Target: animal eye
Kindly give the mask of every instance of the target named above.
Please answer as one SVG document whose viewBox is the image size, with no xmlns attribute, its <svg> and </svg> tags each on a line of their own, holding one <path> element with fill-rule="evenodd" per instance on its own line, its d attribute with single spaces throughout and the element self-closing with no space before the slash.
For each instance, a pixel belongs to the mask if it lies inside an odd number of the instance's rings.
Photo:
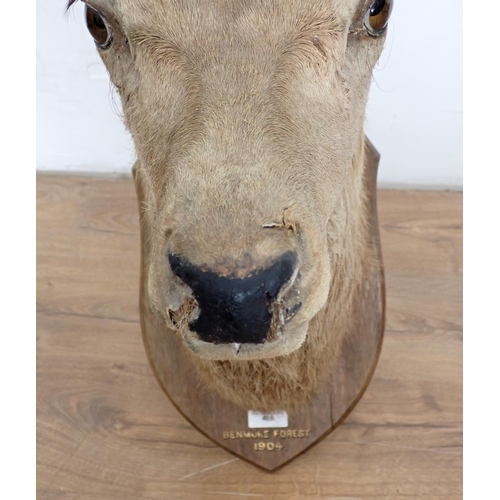
<svg viewBox="0 0 500 500">
<path fill-rule="evenodd" d="M 107 49 L 111 45 L 112 39 L 112 32 L 110 27 L 104 17 L 95 9 L 87 5 L 85 7 L 85 14 L 87 27 L 97 46 L 101 49 Z"/>
<path fill-rule="evenodd" d="M 393 7 L 393 0 L 375 0 L 371 5 L 365 16 L 365 26 L 370 36 L 381 36 L 386 30 Z"/>
</svg>

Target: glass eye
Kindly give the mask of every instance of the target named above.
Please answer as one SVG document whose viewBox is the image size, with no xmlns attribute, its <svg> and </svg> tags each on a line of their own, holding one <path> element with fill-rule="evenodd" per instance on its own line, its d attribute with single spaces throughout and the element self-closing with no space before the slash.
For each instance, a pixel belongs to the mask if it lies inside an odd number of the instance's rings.
<svg viewBox="0 0 500 500">
<path fill-rule="evenodd" d="M 104 17 L 96 10 L 86 4 L 85 9 L 85 14 L 87 27 L 97 46 L 101 49 L 106 49 L 112 44 L 112 32 L 110 27 Z"/>
<path fill-rule="evenodd" d="M 393 7 L 393 0 L 375 0 L 371 5 L 365 16 L 365 26 L 370 36 L 379 36 L 385 33 Z"/>
</svg>

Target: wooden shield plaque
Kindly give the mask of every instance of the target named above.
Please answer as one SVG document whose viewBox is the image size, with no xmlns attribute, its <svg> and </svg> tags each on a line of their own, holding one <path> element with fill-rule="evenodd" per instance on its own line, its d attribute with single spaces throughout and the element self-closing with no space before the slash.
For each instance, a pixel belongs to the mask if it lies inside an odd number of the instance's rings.
<svg viewBox="0 0 500 500">
<path fill-rule="evenodd" d="M 149 259 L 148 239 L 141 209 L 141 276 L 140 309 L 143 340 L 150 364 L 161 386 L 174 405 L 189 422 L 214 442 L 245 460 L 270 471 L 275 470 L 306 450 L 331 432 L 350 413 L 361 397 L 373 374 L 381 349 L 384 327 L 385 303 L 384 279 L 378 225 L 376 198 L 376 182 L 379 154 L 367 138 L 365 144 L 365 185 L 370 211 L 370 247 L 371 255 L 364 268 L 364 285 L 355 298 L 355 313 L 354 331 L 345 337 L 339 357 L 322 389 L 315 397 L 309 406 L 290 414 L 275 412 L 260 414 L 250 408 L 243 410 L 200 386 L 187 349 L 180 337 L 170 330 L 154 316 L 149 306 L 146 285 L 147 268 Z M 143 200 L 141 181 L 135 176 L 136 187 L 140 207 Z"/>
</svg>

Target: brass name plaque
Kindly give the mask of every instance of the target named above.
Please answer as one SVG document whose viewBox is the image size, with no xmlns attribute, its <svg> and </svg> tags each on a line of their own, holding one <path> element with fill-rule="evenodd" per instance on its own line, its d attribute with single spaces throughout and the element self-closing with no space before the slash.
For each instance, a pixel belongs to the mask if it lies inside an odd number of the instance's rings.
<svg viewBox="0 0 500 500">
<path fill-rule="evenodd" d="M 281 442 L 284 440 L 293 439 L 308 438 L 311 431 L 310 429 L 264 429 L 260 430 L 223 431 L 222 436 L 224 440 L 254 440 L 252 443 L 252 447 L 254 451 L 280 451 L 285 448 L 286 443 Z"/>
<path fill-rule="evenodd" d="M 276 438 L 277 437 L 282 439 L 291 438 L 304 438 L 309 437 L 310 429 L 276 429 L 272 430 L 246 431 L 224 431 L 222 434 L 224 439 L 268 439 L 272 437 Z"/>
</svg>

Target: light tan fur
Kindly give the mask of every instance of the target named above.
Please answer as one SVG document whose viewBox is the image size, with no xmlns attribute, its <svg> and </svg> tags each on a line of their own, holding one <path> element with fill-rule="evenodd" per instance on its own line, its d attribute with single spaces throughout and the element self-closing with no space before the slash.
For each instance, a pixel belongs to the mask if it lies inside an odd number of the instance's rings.
<svg viewBox="0 0 500 500">
<path fill-rule="evenodd" d="M 122 98 L 125 122 L 133 137 L 138 158 L 136 167 L 146 194 L 144 214 L 151 231 L 148 294 L 154 312 L 170 326 L 175 326 L 191 351 L 202 383 L 236 404 L 257 409 L 296 408 L 312 398 L 334 362 L 339 343 L 350 332 L 352 296 L 361 283 L 367 243 L 367 216 L 363 185 L 363 120 L 372 70 L 380 54 L 384 37 L 370 38 L 363 29 L 363 17 L 372 2 L 352 0 L 89 0 L 108 20 L 114 32 L 113 46 L 100 53 Z M 168 248 L 195 264 L 223 275 L 245 276 L 291 249 L 299 253 L 299 274 L 277 305 L 270 340 L 263 345 L 244 345 L 239 353 L 229 346 L 201 342 L 185 325 L 196 307 L 189 289 L 172 274 L 166 256 Z M 285 325 L 278 315 L 299 300 L 303 303 L 299 313 Z"/>
</svg>

